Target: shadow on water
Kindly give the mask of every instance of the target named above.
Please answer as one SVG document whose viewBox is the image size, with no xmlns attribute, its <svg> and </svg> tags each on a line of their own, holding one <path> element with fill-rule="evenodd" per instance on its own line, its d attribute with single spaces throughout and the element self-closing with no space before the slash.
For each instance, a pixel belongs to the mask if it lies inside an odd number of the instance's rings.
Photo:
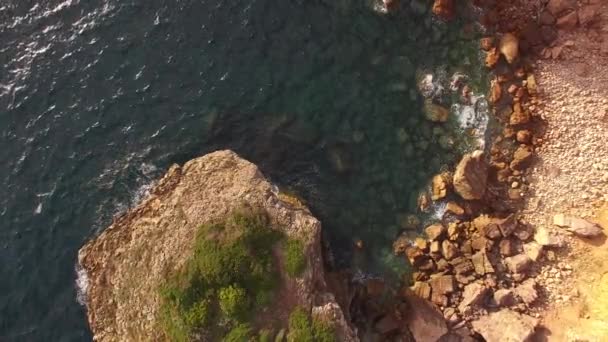
<svg viewBox="0 0 608 342">
<path fill-rule="evenodd" d="M 365 1 L 274 1 L 268 0 L 138 1 L 44 1 L 7 0 L 0 8 L 0 59 L 8 72 L 0 73 L 0 160 L 7 162 L 0 170 L 0 258 L 0 295 L 0 340 L 83 340 L 89 337 L 82 308 L 75 301 L 74 268 L 78 247 L 109 224 L 113 215 L 136 203 L 152 180 L 158 178 L 173 163 L 180 163 L 214 150 L 229 148 L 260 166 L 263 172 L 283 188 L 302 197 L 321 221 L 337 267 L 351 266 L 375 274 L 400 274 L 407 266 L 392 256 L 391 243 L 402 230 L 404 216 L 415 213 L 417 195 L 435 173 L 454 164 L 467 142 L 456 117 L 441 125 L 424 119 L 424 100 L 416 86 L 420 73 L 434 73 L 447 87 L 454 72 L 467 74 L 472 88 L 482 94 L 483 72 L 479 66 L 476 44 L 457 21 L 449 25 L 432 20 L 427 0 L 402 1 L 402 9 L 391 15 L 378 14 Z M 435 100 L 449 107 L 459 95 L 448 91 Z M 365 255 L 353 258 L 352 245 L 362 239 Z"/>
</svg>

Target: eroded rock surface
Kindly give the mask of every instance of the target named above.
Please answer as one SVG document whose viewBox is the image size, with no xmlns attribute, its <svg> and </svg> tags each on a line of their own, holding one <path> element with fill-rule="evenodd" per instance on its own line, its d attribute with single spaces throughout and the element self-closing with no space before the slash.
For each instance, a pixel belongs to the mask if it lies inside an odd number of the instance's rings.
<svg viewBox="0 0 608 342">
<path fill-rule="evenodd" d="M 150 196 L 136 207 L 114 221 L 103 233 L 86 244 L 79 252 L 79 262 L 87 275 L 86 303 L 89 323 L 96 341 L 154 341 L 163 340 L 163 334 L 157 326 L 160 301 L 158 287 L 162 283 L 167 271 L 179 268 L 190 256 L 198 227 L 202 224 L 221 219 L 244 205 L 266 210 L 273 226 L 288 236 L 297 238 L 304 242 L 307 267 L 301 276 L 294 278 L 281 275 L 280 291 L 289 295 L 281 297 L 282 301 L 275 305 L 273 314 L 286 321 L 292 307 L 298 305 L 308 309 L 316 316 L 331 317 L 336 323 L 339 340 L 353 341 L 357 339 L 333 297 L 326 288 L 320 245 L 321 224 L 305 207 L 283 201 L 255 165 L 241 158 L 231 151 L 218 151 L 188 162 L 182 167 L 174 165 L 152 190 Z"/>
</svg>

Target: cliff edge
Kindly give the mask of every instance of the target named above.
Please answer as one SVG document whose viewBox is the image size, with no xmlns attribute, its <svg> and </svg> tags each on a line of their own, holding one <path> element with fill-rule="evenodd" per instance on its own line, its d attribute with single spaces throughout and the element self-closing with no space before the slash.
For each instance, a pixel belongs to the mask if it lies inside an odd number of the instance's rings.
<svg viewBox="0 0 608 342">
<path fill-rule="evenodd" d="M 262 321 L 272 320 L 273 324 L 273 335 L 285 333 L 295 307 L 311 316 L 313 320 L 318 319 L 331 322 L 337 338 L 342 341 L 355 341 L 356 337 L 331 293 L 327 289 L 323 267 L 320 243 L 321 224 L 304 206 L 277 193 L 255 165 L 241 158 L 231 151 L 218 151 L 190 161 L 183 166 L 173 165 L 152 190 L 147 198 L 135 208 L 118 218 L 101 234 L 83 246 L 79 252 L 79 262 L 88 277 L 85 301 L 89 323 L 96 341 L 130 341 L 139 340 L 154 341 L 171 339 L 161 326 L 160 318 L 163 301 L 160 289 L 167 280 L 168 275 L 184 268 L 191 260 L 201 226 L 221 221 L 244 206 L 265 212 L 271 229 L 279 231 L 286 239 L 301 241 L 305 266 L 296 276 L 286 271 L 284 251 L 274 247 L 270 257 L 277 261 L 278 283 L 273 291 L 270 304 L 250 321 L 253 326 Z M 205 340 L 205 335 L 195 334 L 195 339 Z"/>
</svg>

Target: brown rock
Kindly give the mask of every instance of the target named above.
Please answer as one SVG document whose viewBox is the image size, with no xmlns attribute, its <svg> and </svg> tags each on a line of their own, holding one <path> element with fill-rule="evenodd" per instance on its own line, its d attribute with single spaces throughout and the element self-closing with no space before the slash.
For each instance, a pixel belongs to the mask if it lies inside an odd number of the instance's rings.
<svg viewBox="0 0 608 342">
<path fill-rule="evenodd" d="M 429 226 L 425 228 L 425 231 L 427 236 L 431 241 L 435 241 L 439 240 L 443 238 L 446 232 L 446 227 L 439 223 L 438 224 L 434 224 Z"/>
<path fill-rule="evenodd" d="M 562 214 L 554 215 L 554 224 L 560 227 L 565 228 L 577 236 L 585 238 L 591 238 L 598 237 L 604 235 L 604 231 L 600 226 L 596 224 L 583 219 L 578 218 Z"/>
<path fill-rule="evenodd" d="M 416 281 L 413 286 L 410 287 L 413 293 L 422 298 L 425 299 L 429 300 L 431 296 L 431 288 L 429 284 L 425 282 L 424 282 Z"/>
<path fill-rule="evenodd" d="M 538 294 L 536 290 L 536 281 L 533 279 L 528 279 L 514 289 L 514 294 L 521 299 L 524 303 L 528 305 L 532 304 L 538 298 Z"/>
<path fill-rule="evenodd" d="M 454 16 L 455 12 L 454 11 L 454 4 L 453 0 L 435 0 L 432 10 L 434 14 L 444 20 L 451 20 Z"/>
<path fill-rule="evenodd" d="M 447 195 L 449 187 L 449 180 L 446 174 L 440 174 L 434 176 L 432 180 L 432 195 L 431 197 L 433 201 L 436 201 L 445 198 Z"/>
<path fill-rule="evenodd" d="M 396 318 L 394 314 L 388 314 L 383 317 L 374 324 L 374 327 L 377 332 L 382 335 L 386 335 L 394 332 L 400 329 L 402 323 Z"/>
<path fill-rule="evenodd" d="M 543 246 L 535 242 L 531 242 L 523 246 L 524 252 L 531 260 L 535 262 L 539 260 L 542 255 L 543 250 Z"/>
<path fill-rule="evenodd" d="M 418 262 L 417 267 L 418 270 L 426 272 L 434 272 L 436 268 L 435 267 L 435 263 L 430 257 L 426 256 L 425 257 L 421 259 L 422 260 Z"/>
<path fill-rule="evenodd" d="M 455 172 L 453 180 L 453 185 L 456 192 L 464 199 L 468 200 L 481 199 L 485 193 L 487 184 L 487 178 L 488 168 L 483 155 L 483 151 L 477 151 L 465 155 L 458 165 Z"/>
<path fill-rule="evenodd" d="M 538 92 L 538 87 L 534 74 L 529 74 L 526 79 L 526 80 L 527 85 L 526 86 L 529 94 L 532 95 L 536 95 Z"/>
<path fill-rule="evenodd" d="M 433 293 L 437 293 L 443 295 L 449 294 L 455 291 L 456 287 L 455 288 L 454 276 L 450 275 L 439 275 L 430 278 L 429 284 L 431 288 Z"/>
<path fill-rule="evenodd" d="M 517 142 L 525 144 L 529 144 L 531 142 L 532 134 L 529 130 L 521 130 L 517 132 L 517 134 L 516 138 Z"/>
<path fill-rule="evenodd" d="M 470 274 L 475 270 L 474 266 L 471 261 L 467 259 L 462 257 L 458 257 L 453 260 L 452 261 L 453 268 L 455 273 L 458 275 L 463 275 Z"/>
<path fill-rule="evenodd" d="M 581 26 L 585 27 L 590 25 L 596 22 L 599 18 L 601 6 L 599 5 L 589 5 L 582 8 L 578 11 L 578 20 Z"/>
<path fill-rule="evenodd" d="M 478 283 L 473 283 L 466 286 L 465 287 L 463 292 L 463 296 L 462 300 L 459 305 L 458 308 L 460 312 L 465 312 L 469 307 L 482 304 L 488 293 L 489 289 L 483 285 Z"/>
<path fill-rule="evenodd" d="M 432 241 L 430 245 L 430 253 L 435 254 L 440 254 L 441 252 L 441 245 L 439 241 Z"/>
<path fill-rule="evenodd" d="M 489 273 L 493 273 L 495 272 L 494 268 L 489 260 L 485 251 L 480 251 L 473 255 L 471 259 L 476 273 L 480 275 L 484 275 Z"/>
<path fill-rule="evenodd" d="M 495 224 L 497 224 L 502 234 L 502 236 L 507 237 L 511 235 L 515 230 L 518 226 L 516 218 L 514 214 L 512 214 L 507 217 L 503 219 L 495 219 Z"/>
<path fill-rule="evenodd" d="M 561 247 L 565 245 L 565 242 L 563 237 L 555 233 L 550 231 L 544 227 L 537 227 L 535 232 L 534 239 L 539 245 L 547 247 Z"/>
<path fill-rule="evenodd" d="M 528 123 L 530 120 L 530 115 L 528 111 L 523 109 L 522 108 L 520 103 L 516 101 L 513 105 L 513 110 L 510 116 L 509 120 L 509 124 L 514 126 Z"/>
<path fill-rule="evenodd" d="M 448 332 L 447 324 L 441 313 L 426 301 L 417 297 L 412 296 L 411 298 L 407 298 L 408 307 L 415 308 L 415 310 L 411 310 L 408 314 L 407 327 L 410 331 L 415 341 L 437 341 Z"/>
<path fill-rule="evenodd" d="M 477 320 L 472 322 L 473 329 L 483 337 L 488 342 L 504 342 L 527 341 L 534 334 L 538 321 L 534 318 L 506 309 L 505 309 L 482 316 Z"/>
<path fill-rule="evenodd" d="M 499 49 L 501 53 L 505 58 L 509 64 L 512 64 L 517 58 L 519 54 L 519 42 L 518 38 L 514 35 L 510 33 L 505 33 L 501 38 L 499 45 Z"/>
<path fill-rule="evenodd" d="M 460 236 L 461 230 L 461 226 L 454 222 L 452 222 L 448 225 L 448 229 L 447 231 L 449 240 L 454 241 L 456 241 Z"/>
<path fill-rule="evenodd" d="M 394 241 L 393 246 L 393 250 L 396 255 L 398 255 L 406 252 L 407 248 L 410 246 L 410 242 L 408 238 L 404 236 L 400 236 Z"/>
<path fill-rule="evenodd" d="M 504 260 L 508 269 L 513 273 L 517 273 L 521 274 L 527 271 L 533 263 L 531 259 L 527 255 L 523 254 L 520 254 L 515 256 L 506 258 Z"/>
<path fill-rule="evenodd" d="M 447 203 L 445 211 L 447 212 L 445 213 L 449 213 L 456 216 L 462 216 L 465 214 L 465 210 L 459 205 L 455 202 L 453 201 L 451 201 Z"/>
<path fill-rule="evenodd" d="M 416 238 L 414 242 L 415 246 L 419 248 L 420 250 L 425 251 L 429 248 L 429 243 L 426 239 L 420 238 Z"/>
<path fill-rule="evenodd" d="M 511 256 L 517 253 L 517 250 L 516 245 L 513 240 L 509 239 L 510 238 L 506 238 L 502 240 L 501 240 L 499 244 L 499 246 L 500 254 L 504 256 Z"/>
<path fill-rule="evenodd" d="M 547 9 L 552 15 L 557 16 L 568 10 L 576 8 L 576 0 L 550 0 L 547 5 Z"/>
<path fill-rule="evenodd" d="M 489 100 L 492 104 L 496 104 L 501 98 L 502 94 L 502 89 L 500 85 L 496 80 L 491 80 L 490 90 Z"/>
<path fill-rule="evenodd" d="M 445 271 L 449 269 L 450 265 L 445 259 L 439 259 L 436 264 L 439 271 Z"/>
<path fill-rule="evenodd" d="M 472 248 L 472 249 L 477 251 L 489 249 L 491 247 L 491 243 L 489 241 L 486 237 L 478 237 L 474 239 L 473 239 L 471 244 Z"/>
<path fill-rule="evenodd" d="M 500 56 L 497 48 L 492 48 L 486 53 L 485 64 L 487 68 L 493 69 L 496 65 L 498 62 Z"/>
<path fill-rule="evenodd" d="M 520 171 L 525 169 L 529 167 L 533 159 L 533 153 L 532 149 L 528 146 L 520 146 L 514 153 L 512 163 L 511 161 L 510 167 L 512 170 L 516 170 Z"/>
<path fill-rule="evenodd" d="M 472 244 L 471 241 L 467 240 L 461 244 L 461 248 L 460 249 L 463 254 L 467 255 L 471 255 L 473 252 Z"/>
<path fill-rule="evenodd" d="M 511 306 L 515 304 L 515 298 L 512 291 L 507 289 L 500 289 L 495 292 L 493 298 L 494 296 L 494 301 L 497 306 L 502 307 L 507 307 Z"/>
<path fill-rule="evenodd" d="M 481 48 L 485 51 L 488 51 L 494 47 L 494 38 L 492 37 L 485 37 L 480 40 L 480 44 Z"/>
<path fill-rule="evenodd" d="M 418 248 L 414 246 L 407 246 L 405 249 L 405 253 L 407 258 L 412 265 L 416 267 L 421 263 L 426 256 L 424 255 L 423 251 Z"/>
<path fill-rule="evenodd" d="M 444 122 L 448 121 L 450 110 L 438 104 L 433 103 L 432 99 L 427 99 L 425 102 L 424 109 L 425 117 L 429 120 L 435 122 Z"/>
<path fill-rule="evenodd" d="M 578 23 L 578 13 L 575 11 L 561 17 L 557 19 L 556 27 L 560 29 L 566 30 L 570 30 L 575 29 Z"/>
<path fill-rule="evenodd" d="M 447 240 L 444 240 L 442 244 L 442 253 L 446 260 L 450 260 L 457 256 L 459 253 L 457 246 L 453 243 Z"/>
</svg>

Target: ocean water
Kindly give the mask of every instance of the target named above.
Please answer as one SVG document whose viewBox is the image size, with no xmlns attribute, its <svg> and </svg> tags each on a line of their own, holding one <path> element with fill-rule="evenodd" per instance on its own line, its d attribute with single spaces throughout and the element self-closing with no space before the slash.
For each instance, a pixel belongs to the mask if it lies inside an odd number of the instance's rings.
<svg viewBox="0 0 608 342">
<path fill-rule="evenodd" d="M 381 274 L 404 269 L 404 261 L 390 257 L 391 242 L 402 230 L 403 217 L 416 213 L 416 197 L 436 172 L 452 166 L 477 141 L 468 128 L 483 126 L 485 105 L 482 97 L 472 105 L 461 104 L 459 92 L 449 89 L 456 79 L 464 79 L 477 95 L 484 93 L 485 76 L 478 58 L 475 30 L 457 21 L 448 25 L 432 18 L 427 0 L 402 1 L 402 7 L 394 14 L 381 13 L 375 3 L 361 0 L 169 0 L 3 0 L 0 4 L 0 316 L 0 341 L 90 341 L 84 308 L 78 302 L 76 261 L 78 248 L 109 224 L 113 216 L 133 206 L 172 163 L 180 163 L 214 150 L 230 148 L 255 163 L 278 186 L 303 198 L 323 223 L 326 240 L 332 251 L 333 267 L 355 267 L 366 273 Z M 427 121 L 422 110 L 426 95 L 452 109 L 450 121 L 441 125 Z M 352 244 L 359 238 L 365 243 L 364 257 L 352 258 Z"/>
</svg>

